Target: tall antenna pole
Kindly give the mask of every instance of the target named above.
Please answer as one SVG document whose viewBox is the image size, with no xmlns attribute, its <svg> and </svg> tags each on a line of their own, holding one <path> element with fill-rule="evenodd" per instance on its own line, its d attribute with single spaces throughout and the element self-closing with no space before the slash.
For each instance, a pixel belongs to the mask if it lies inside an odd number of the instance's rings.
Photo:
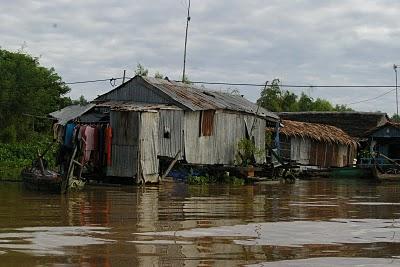
<svg viewBox="0 0 400 267">
<path fill-rule="evenodd" d="M 393 68 L 395 72 L 395 81 L 396 97 L 396 109 L 397 119 L 399 115 L 398 97 L 398 80 L 397 71 L 398 65 L 394 64 L 393 67 Z"/>
<path fill-rule="evenodd" d="M 190 0 L 189 1 L 188 3 L 187 16 L 186 30 L 185 37 L 184 52 L 184 56 L 183 69 L 182 82 L 186 81 L 185 80 L 185 76 L 186 62 L 186 52 L 187 44 L 188 30 L 190 18 L 190 7 L 191 3 Z"/>
</svg>

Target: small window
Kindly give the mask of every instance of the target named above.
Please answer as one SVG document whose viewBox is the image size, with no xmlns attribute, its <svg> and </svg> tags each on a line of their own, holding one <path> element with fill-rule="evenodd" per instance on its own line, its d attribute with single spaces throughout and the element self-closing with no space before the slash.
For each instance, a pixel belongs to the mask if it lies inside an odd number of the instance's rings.
<svg viewBox="0 0 400 267">
<path fill-rule="evenodd" d="M 200 136 L 212 136 L 213 130 L 214 119 L 215 111 L 213 110 L 207 110 L 205 111 L 201 111 L 200 122 Z"/>
</svg>

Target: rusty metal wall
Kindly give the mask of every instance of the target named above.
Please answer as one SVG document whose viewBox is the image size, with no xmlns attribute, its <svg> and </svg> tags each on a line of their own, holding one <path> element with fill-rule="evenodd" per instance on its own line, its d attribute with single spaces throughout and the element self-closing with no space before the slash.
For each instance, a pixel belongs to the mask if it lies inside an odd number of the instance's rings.
<svg viewBox="0 0 400 267">
<path fill-rule="evenodd" d="M 179 159 L 182 159 L 184 152 L 184 141 L 183 137 L 184 121 L 184 112 L 181 110 L 159 110 L 159 135 L 158 139 L 159 143 L 159 155 L 173 158 L 179 150 L 181 151 Z"/>
<path fill-rule="evenodd" d="M 200 126 L 201 112 L 185 112 L 184 136 L 186 160 L 190 163 L 197 164 L 225 164 L 227 165 L 234 164 L 238 143 L 241 139 L 246 137 L 246 125 L 253 121 L 254 116 L 220 111 L 215 112 L 212 136 L 200 136 Z M 265 162 L 265 120 L 257 118 L 252 133 L 257 147 L 264 152 L 256 158 L 258 162 Z"/>
<path fill-rule="evenodd" d="M 111 111 L 110 116 L 110 124 L 113 130 L 112 145 L 112 165 L 107 168 L 107 176 L 128 177 L 133 177 L 137 174 L 138 154 L 139 119 L 139 112 L 131 112 Z"/>
</svg>

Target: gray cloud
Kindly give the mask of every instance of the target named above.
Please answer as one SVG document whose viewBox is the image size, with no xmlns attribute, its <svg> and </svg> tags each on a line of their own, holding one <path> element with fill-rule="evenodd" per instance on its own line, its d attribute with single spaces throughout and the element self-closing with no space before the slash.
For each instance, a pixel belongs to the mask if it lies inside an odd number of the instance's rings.
<svg viewBox="0 0 400 267">
<path fill-rule="evenodd" d="M 293 1 L 289 0 L 249 1 L 232 0 L 228 1 L 192 0 L 191 20 L 189 34 L 187 69 L 189 77 L 194 80 L 262 83 L 278 76 L 286 84 L 394 84 L 393 63 L 400 63 L 397 57 L 397 47 L 400 40 L 400 21 L 398 17 L 400 2 L 388 0 L 377 1 L 367 0 L 320 1 L 314 0 Z M 40 57 L 43 65 L 55 67 L 65 81 L 73 81 L 122 76 L 123 69 L 127 69 L 130 77 L 139 61 L 153 72 L 160 71 L 175 80 L 181 77 L 185 23 L 185 0 L 155 1 L 138 0 L 134 1 L 120 0 L 73 1 L 61 0 L 12 1 L 0 0 L 0 47 L 16 51 L 25 41 L 27 52 Z M 373 97 L 389 89 L 304 88 L 292 90 L 297 93 L 304 91 L 315 97 L 324 97 L 335 103 L 343 104 Z M 358 104 L 352 108 L 367 111 L 381 110 L 392 114 L 395 110 L 395 100 L 393 93 L 374 101 Z M 71 86 L 71 97 L 77 97 L 82 93 L 89 99 L 110 89 L 110 84 L 106 83 L 78 85 Z M 261 88 L 245 88 L 239 88 L 248 99 L 256 100 Z"/>
</svg>

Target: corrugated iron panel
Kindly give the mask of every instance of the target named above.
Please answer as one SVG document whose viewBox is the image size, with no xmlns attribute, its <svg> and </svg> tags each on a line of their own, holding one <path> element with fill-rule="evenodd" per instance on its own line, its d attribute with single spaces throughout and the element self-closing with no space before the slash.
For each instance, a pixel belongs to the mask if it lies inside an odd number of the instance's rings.
<svg viewBox="0 0 400 267">
<path fill-rule="evenodd" d="M 96 101 L 131 101 L 149 103 L 157 103 L 164 104 L 171 103 L 165 97 L 156 92 L 156 90 L 151 90 L 142 83 L 137 79 L 131 79 L 131 80 L 118 87 L 111 91 L 96 98 Z"/>
<path fill-rule="evenodd" d="M 112 147 L 112 166 L 107 167 L 107 175 L 111 176 L 126 177 L 134 177 L 137 172 L 138 143 L 139 131 L 139 112 L 129 112 L 111 111 L 110 116 L 110 123 L 113 130 Z"/>
<path fill-rule="evenodd" d="M 140 166 L 141 174 L 145 182 L 155 183 L 159 181 L 159 161 L 157 157 L 159 153 L 158 148 L 158 143 L 159 135 L 158 137 L 159 127 L 159 113 L 155 112 L 140 112 L 140 125 L 139 129 L 140 135 Z"/>
<path fill-rule="evenodd" d="M 184 158 L 183 157 L 184 151 L 183 139 L 184 117 L 184 112 L 180 110 L 159 110 L 160 117 L 159 130 L 159 155 L 173 158 L 179 150 L 181 151 L 180 155 L 180 159 Z"/>
<path fill-rule="evenodd" d="M 54 118 L 58 120 L 58 124 L 64 125 L 69 121 L 77 118 L 85 113 L 95 107 L 95 104 L 89 104 L 84 106 L 78 105 L 74 105 L 68 106 L 60 110 L 50 113 L 49 115 Z"/>
<path fill-rule="evenodd" d="M 204 88 L 196 87 L 192 85 L 149 77 L 143 77 L 137 76 L 124 84 L 109 92 L 98 97 L 95 101 L 107 101 L 111 100 L 124 101 L 131 101 L 151 103 L 167 103 L 174 104 L 180 107 L 194 111 L 201 110 L 217 110 L 221 109 L 256 114 L 261 117 L 268 117 L 273 120 L 278 120 L 279 118 L 276 114 L 268 111 L 260 107 L 241 96 L 227 93 L 207 90 Z"/>
<path fill-rule="evenodd" d="M 189 163 L 198 164 L 225 164 L 227 165 L 234 164 L 235 158 L 237 151 L 237 146 L 239 141 L 246 136 L 246 122 L 245 124 L 246 115 L 234 113 L 222 112 L 216 112 L 214 117 L 213 134 L 210 136 L 199 136 L 198 134 L 200 130 L 200 112 L 185 112 L 185 147 L 186 159 Z M 257 147 L 261 149 L 265 149 L 265 120 L 260 119 L 256 121 L 255 131 L 254 129 L 253 136 Z M 260 162 L 265 161 L 265 154 L 256 159 Z"/>
</svg>

